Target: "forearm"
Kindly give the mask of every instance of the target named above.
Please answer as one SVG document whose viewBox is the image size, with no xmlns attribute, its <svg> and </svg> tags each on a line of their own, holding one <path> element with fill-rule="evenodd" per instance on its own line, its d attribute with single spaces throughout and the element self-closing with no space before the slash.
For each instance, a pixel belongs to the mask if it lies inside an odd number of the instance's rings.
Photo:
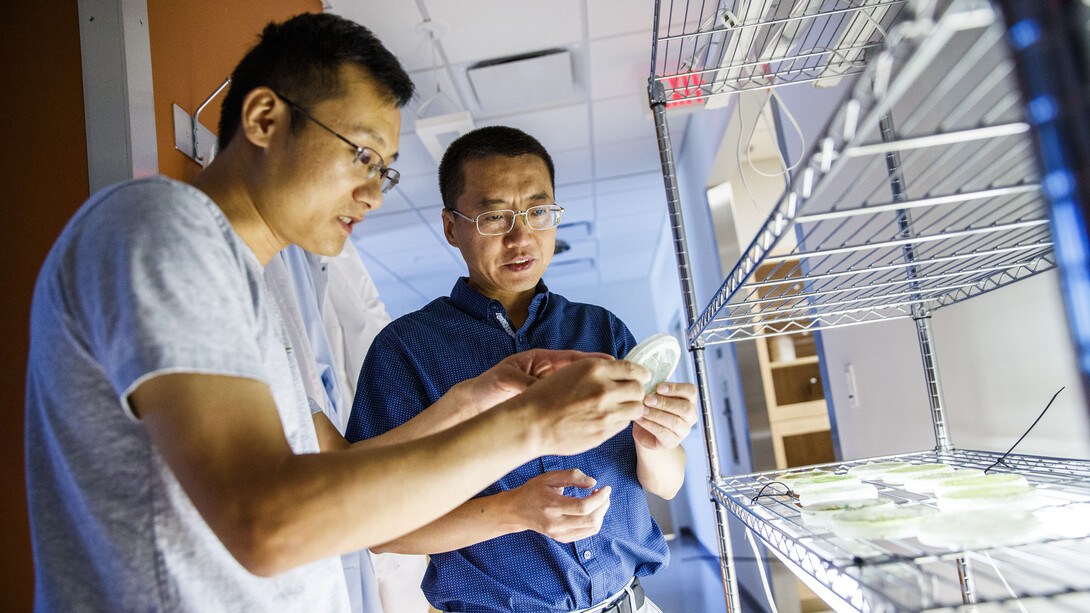
<svg viewBox="0 0 1090 613">
<path fill-rule="evenodd" d="M 667 449 L 651 449 L 636 443 L 637 459 L 637 477 L 644 490 L 664 499 L 672 499 L 680 489 L 684 481 L 686 457 L 685 451 L 680 445 Z"/>
<path fill-rule="evenodd" d="M 536 456 L 530 438 L 514 434 L 523 430 L 512 425 L 513 411 L 497 411 L 430 437 L 377 449 L 363 448 L 343 452 L 288 456 L 266 485 L 254 479 L 252 489 L 241 497 L 253 501 L 254 532 L 259 537 L 255 541 L 269 545 L 256 556 L 262 574 L 274 574 L 332 554 L 358 550 L 389 541 L 439 518 L 519 464 Z M 346 522 L 345 517 L 357 517 L 358 521 Z M 330 530 L 330 525 L 342 526 L 342 530 Z"/>
<path fill-rule="evenodd" d="M 456 550 L 504 535 L 529 529 L 517 522 L 511 508 L 513 500 L 512 492 L 503 492 L 489 496 L 471 499 L 437 520 L 394 540 L 371 548 L 375 553 L 432 554 Z"/>
<path fill-rule="evenodd" d="M 135 413 L 141 419 L 155 448 L 213 532 L 244 567 L 258 575 L 274 575 L 315 560 L 388 542 L 443 516 L 512 469 L 542 454 L 577 454 L 616 434 L 642 410 L 635 398 L 641 386 L 634 366 L 622 361 L 580 360 L 512 399 L 453 427 L 420 439 L 378 447 L 346 448 L 332 435 L 322 437 L 328 452 L 296 454 L 286 438 L 284 426 L 267 385 L 254 379 L 182 373 L 159 375 L 144 382 L 128 397 Z"/>
<path fill-rule="evenodd" d="M 361 440 L 352 445 L 356 447 L 377 447 L 407 442 L 440 432 L 465 421 L 480 413 L 467 397 L 463 383 L 455 386 L 430 406 L 400 426 L 373 438 Z"/>
</svg>

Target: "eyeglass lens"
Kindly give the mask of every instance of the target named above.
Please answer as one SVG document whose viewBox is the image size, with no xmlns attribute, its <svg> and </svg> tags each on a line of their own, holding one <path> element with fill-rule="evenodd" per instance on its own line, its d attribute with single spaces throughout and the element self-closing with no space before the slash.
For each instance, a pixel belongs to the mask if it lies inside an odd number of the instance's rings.
<svg viewBox="0 0 1090 613">
<path fill-rule="evenodd" d="M 380 155 L 376 152 L 366 147 L 359 147 L 354 161 L 363 165 L 366 169 L 366 175 L 368 180 L 374 179 L 377 175 L 381 173 L 381 190 L 384 194 L 394 187 L 399 182 L 400 174 L 397 170 L 387 167 L 382 166 L 383 161 Z"/>
<path fill-rule="evenodd" d="M 512 210 L 500 210 L 485 212 L 476 218 L 478 229 L 482 234 L 489 235 L 505 234 L 513 227 L 514 219 L 521 214 L 530 228 L 536 230 L 543 230 L 555 227 L 559 224 L 563 208 L 557 205 L 542 205 L 529 208 L 523 212 L 516 212 Z"/>
</svg>

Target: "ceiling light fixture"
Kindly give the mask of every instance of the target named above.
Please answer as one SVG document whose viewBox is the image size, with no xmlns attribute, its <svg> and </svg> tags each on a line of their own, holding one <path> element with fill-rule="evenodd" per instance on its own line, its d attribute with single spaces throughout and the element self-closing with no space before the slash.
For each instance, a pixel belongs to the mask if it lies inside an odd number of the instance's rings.
<svg viewBox="0 0 1090 613">
<path fill-rule="evenodd" d="M 436 24 L 430 20 L 426 20 L 417 27 L 427 31 L 432 44 L 435 92 L 420 105 L 414 127 L 417 135 L 433 159 L 439 163 L 448 146 L 457 138 L 473 130 L 474 126 L 471 114 L 464 110 L 430 117 L 426 116 L 427 109 L 440 97 L 445 97 L 457 108 L 452 98 L 441 90 L 437 54 Z"/>
</svg>

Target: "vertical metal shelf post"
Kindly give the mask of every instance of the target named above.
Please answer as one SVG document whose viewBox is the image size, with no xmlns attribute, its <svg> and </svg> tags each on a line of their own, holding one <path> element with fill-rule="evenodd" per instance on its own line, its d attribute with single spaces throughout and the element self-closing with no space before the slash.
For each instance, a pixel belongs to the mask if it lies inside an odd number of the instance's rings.
<svg viewBox="0 0 1090 613">
<path fill-rule="evenodd" d="M 947 427 L 946 413 L 934 350 L 934 343 L 931 322 L 931 309 L 919 301 L 919 293 L 912 293 L 912 317 L 915 322 L 923 365 L 936 442 L 936 452 L 948 453 L 952 448 Z M 891 151 L 884 154 L 893 202 L 904 202 L 907 198 L 905 180 L 899 152 Z M 910 212 L 906 209 L 898 209 L 896 213 L 900 239 L 909 239 L 914 237 Z M 880 134 L 884 143 L 898 140 L 891 113 L 888 112 L 879 119 Z M 907 278 L 914 279 L 919 275 L 914 264 L 917 258 L 914 244 L 908 243 L 902 247 L 903 259 L 911 265 L 907 269 Z M 913 281 L 909 287 L 913 292 L 919 287 Z M 966 580 L 963 584 L 963 593 L 969 584 Z"/>
<path fill-rule="evenodd" d="M 934 350 L 934 343 L 931 322 L 931 309 L 920 301 L 919 286 L 915 280 L 918 276 L 916 247 L 910 241 L 902 247 L 903 259 L 910 264 L 906 270 L 906 276 L 912 280 L 909 286 L 913 303 L 912 316 L 916 328 L 923 366 L 936 443 L 935 452 L 942 454 L 952 451 L 945 413 L 945 408 Z M 899 151 L 891 150 L 884 154 L 893 203 L 903 202 L 908 199 L 903 167 Z M 973 578 L 968 560 L 962 555 L 955 560 L 963 603 L 970 605 L 976 602 Z M 896 214 L 899 239 L 912 239 L 915 235 L 909 209 L 897 209 Z M 883 142 L 893 142 L 898 139 L 891 112 L 887 111 L 879 120 L 879 131 Z"/>
<path fill-rule="evenodd" d="M 733 567 L 733 551 L 730 536 L 727 511 L 724 506 L 715 502 L 711 486 L 721 478 L 721 467 L 710 390 L 708 385 L 703 343 L 699 341 L 690 346 L 700 399 L 703 430 L 706 446 L 709 480 L 708 485 L 709 497 L 713 502 L 720 553 L 720 565 L 728 611 L 732 613 L 740 613 L 737 579 Z M 693 326 L 698 316 L 689 258 L 669 132 L 665 114 L 666 97 L 663 86 L 652 78 L 649 82 L 649 96 L 655 122 L 679 277 L 686 308 L 687 330 Z"/>
</svg>

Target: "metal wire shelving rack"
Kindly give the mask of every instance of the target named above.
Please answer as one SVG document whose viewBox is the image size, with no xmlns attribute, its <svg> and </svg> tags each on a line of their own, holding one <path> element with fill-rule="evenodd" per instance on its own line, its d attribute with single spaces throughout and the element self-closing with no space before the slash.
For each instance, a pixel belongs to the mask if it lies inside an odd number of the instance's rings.
<svg viewBox="0 0 1090 613">
<path fill-rule="evenodd" d="M 678 2 L 658 0 L 649 92 L 656 123 L 679 272 L 689 323 L 688 337 L 701 395 L 711 494 L 715 503 L 725 592 L 730 610 L 739 611 L 728 511 L 759 536 L 768 547 L 844 611 L 917 611 L 993 602 L 997 610 L 1021 605 L 981 570 L 985 557 L 998 578 L 1037 576 L 1032 564 L 1059 566 L 1090 551 L 1086 538 L 1051 538 L 1017 552 L 937 552 L 904 541 L 860 555 L 830 536 L 801 530 L 788 505 L 748 502 L 767 475 L 723 478 L 720 469 L 703 353 L 707 345 L 907 317 L 916 324 L 936 440 L 931 458 L 969 466 L 987 453 L 954 451 L 948 434 L 930 324 L 932 311 L 1057 267 L 1059 254 L 1068 253 L 1063 270 L 1077 348 L 1082 350 L 1071 279 L 1086 274 L 1087 260 L 1071 257 L 1070 244 L 1087 245 L 1084 218 L 1077 241 L 1055 246 L 1050 219 L 1062 205 L 1075 179 L 1051 170 L 1057 165 L 1045 135 L 1064 103 L 1025 76 L 1025 51 L 1035 45 L 1031 32 L 1017 31 L 1031 20 L 1011 21 L 1021 2 L 1005 2 L 1010 31 L 999 8 L 984 0 L 713 0 Z M 734 93 L 804 83 L 825 87 L 846 78 L 856 79 L 851 91 L 794 174 L 768 219 L 702 312 L 696 306 L 666 115 L 668 106 L 723 106 Z M 1067 503 L 1090 500 L 1086 463 L 1048 459 L 1050 470 L 1069 477 L 1049 487 Z M 1052 590 L 1021 589 L 1018 596 L 1047 598 L 1062 611 L 1071 593 L 1090 592 L 1090 585 L 1061 573 Z M 1034 475 L 1041 460 L 1020 456 L 1010 466 Z M 943 586 L 954 576 L 953 599 Z M 882 496 L 904 498 L 886 488 Z M 1035 91 L 1027 105 L 1022 91 Z"/>
<path fill-rule="evenodd" d="M 1004 458 L 1000 471 L 1022 474 L 1043 493 L 1044 505 L 1037 513 L 1049 520 L 1050 530 L 1028 544 L 972 550 L 927 546 L 915 538 L 868 540 L 840 537 L 827 527 L 807 526 L 793 497 L 769 495 L 766 487 L 781 473 L 776 471 L 722 479 L 712 485 L 713 496 L 772 549 L 789 568 L 812 578 L 808 583 L 839 611 L 929 611 L 954 610 L 964 605 L 963 577 L 971 577 L 970 587 L 977 603 L 991 603 L 991 608 L 980 610 L 1021 611 L 1019 603 L 1033 610 L 1078 611 L 1090 606 L 1090 494 L 1090 461 L 1012 455 Z M 941 462 L 957 468 L 989 469 L 1002 454 L 987 452 L 958 450 L 949 452 L 922 452 L 881 458 L 914 462 Z M 879 487 L 879 497 L 903 505 L 938 506 L 934 495 L 916 493 L 900 487 L 873 481 Z M 822 464 L 822 469 L 842 472 L 865 461 Z"/>
</svg>

